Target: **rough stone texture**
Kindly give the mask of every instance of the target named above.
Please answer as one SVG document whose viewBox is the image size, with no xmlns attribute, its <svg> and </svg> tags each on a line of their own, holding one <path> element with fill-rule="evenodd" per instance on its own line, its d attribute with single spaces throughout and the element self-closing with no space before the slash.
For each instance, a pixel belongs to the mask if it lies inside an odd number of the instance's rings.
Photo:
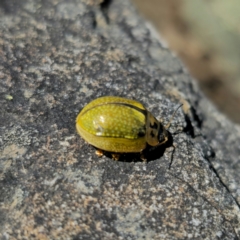
<svg viewBox="0 0 240 240">
<path fill-rule="evenodd" d="M 0 93 L 1 100 L 0 125 L 0 227 L 1 239 L 238 239 L 240 235 L 240 176 L 240 128 L 230 122 L 217 111 L 200 92 L 195 82 L 188 74 L 179 60 L 167 49 L 149 24 L 139 17 L 128 0 L 117 1 L 63 0 L 2 0 L 0 4 Z M 175 153 L 170 146 L 156 150 L 148 164 L 139 161 L 129 160 L 129 156 L 123 156 L 122 161 L 116 162 L 106 156 L 99 158 L 94 154 L 95 149 L 78 136 L 75 129 L 75 118 L 82 107 L 92 99 L 106 95 L 116 95 L 136 99 L 144 103 L 151 112 L 166 123 L 180 102 L 184 103 L 182 110 L 177 112 L 169 132 L 181 132 L 173 136 L 173 141 L 176 146 Z"/>
</svg>

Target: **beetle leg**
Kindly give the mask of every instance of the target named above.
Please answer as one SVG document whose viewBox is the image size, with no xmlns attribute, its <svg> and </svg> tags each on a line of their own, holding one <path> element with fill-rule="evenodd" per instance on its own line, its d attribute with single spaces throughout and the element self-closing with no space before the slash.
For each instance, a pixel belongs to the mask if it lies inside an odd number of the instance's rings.
<svg viewBox="0 0 240 240">
<path fill-rule="evenodd" d="M 116 161 L 118 161 L 121 155 L 122 154 L 117 153 L 113 153 L 111 154 L 113 159 Z"/>
<path fill-rule="evenodd" d="M 145 153 L 141 152 L 140 157 L 141 160 L 145 163 L 147 163 L 147 159 L 144 154 Z"/>
<path fill-rule="evenodd" d="M 98 150 L 97 149 L 95 153 L 98 157 L 102 157 L 103 155 L 103 151 L 99 149 Z"/>
</svg>

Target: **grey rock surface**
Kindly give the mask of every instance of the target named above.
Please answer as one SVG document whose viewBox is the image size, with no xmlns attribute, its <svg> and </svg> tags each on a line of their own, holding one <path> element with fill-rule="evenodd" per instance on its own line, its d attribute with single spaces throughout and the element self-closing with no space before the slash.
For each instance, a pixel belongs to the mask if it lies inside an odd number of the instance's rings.
<svg viewBox="0 0 240 240">
<path fill-rule="evenodd" d="M 0 229 L 1 239 L 240 239 L 240 212 L 239 208 L 240 196 L 240 128 L 230 122 L 216 110 L 203 95 L 178 58 L 165 46 L 152 27 L 141 18 L 128 0 L 99 1 L 87 0 L 41 0 L 5 0 L 0 2 L 0 157 Z M 95 149 L 89 145 L 75 132 L 75 119 L 82 107 L 95 98 L 106 95 L 115 95 L 135 99 L 141 102 L 158 118 L 166 124 L 179 103 L 183 103 L 182 109 L 178 111 L 169 130 L 172 134 L 175 151 L 171 145 L 153 151 L 151 160 L 146 164 L 138 160 L 136 156 L 123 155 L 122 161 L 116 162 L 106 155 L 99 159 L 95 154 Z"/>
</svg>

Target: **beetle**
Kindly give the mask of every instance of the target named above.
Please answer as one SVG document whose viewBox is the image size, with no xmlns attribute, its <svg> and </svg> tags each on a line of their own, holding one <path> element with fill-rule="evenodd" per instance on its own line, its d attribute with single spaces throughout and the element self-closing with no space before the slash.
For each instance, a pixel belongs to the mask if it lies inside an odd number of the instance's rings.
<svg viewBox="0 0 240 240">
<path fill-rule="evenodd" d="M 86 141 L 100 150 L 96 153 L 100 155 L 104 154 L 101 150 L 114 153 L 113 158 L 118 161 L 119 153 L 141 153 L 147 146 L 154 147 L 161 145 L 167 142 L 169 138 L 169 134 L 167 130 L 169 127 L 172 119 L 178 109 L 173 114 L 168 124 L 165 126 L 159 121 L 139 102 L 134 100 L 113 96 L 104 96 L 96 99 L 92 101 L 83 108 L 76 118 L 76 127 L 77 131 Z M 147 160 L 143 158 L 143 160 Z"/>
</svg>

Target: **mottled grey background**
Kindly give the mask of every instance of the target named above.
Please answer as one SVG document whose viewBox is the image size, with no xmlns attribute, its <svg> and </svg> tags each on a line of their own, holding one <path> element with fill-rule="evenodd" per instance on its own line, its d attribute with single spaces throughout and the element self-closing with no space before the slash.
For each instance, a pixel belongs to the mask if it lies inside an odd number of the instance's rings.
<svg viewBox="0 0 240 240">
<path fill-rule="evenodd" d="M 238 239 L 240 235 L 240 213 L 239 209 L 240 195 L 239 180 L 240 160 L 240 129 L 220 114 L 203 95 L 178 58 L 166 47 L 152 27 L 140 18 L 128 0 L 116 1 L 64 0 L 25 0 L 19 1 L 5 0 L 0 2 L 0 129 L 0 231 L 2 239 Z M 148 165 L 142 162 L 134 155 L 124 155 L 122 161 L 116 162 L 106 156 L 99 158 L 95 155 L 95 149 L 89 145 L 75 132 L 75 118 L 83 106 L 93 99 L 105 95 L 116 95 L 139 100 L 158 118 L 166 124 L 175 109 L 180 103 L 184 104 L 173 120 L 170 132 L 180 134 L 172 135 L 176 150 L 169 145 L 154 151 Z M 169 170 L 171 159 L 173 164 Z"/>
</svg>

